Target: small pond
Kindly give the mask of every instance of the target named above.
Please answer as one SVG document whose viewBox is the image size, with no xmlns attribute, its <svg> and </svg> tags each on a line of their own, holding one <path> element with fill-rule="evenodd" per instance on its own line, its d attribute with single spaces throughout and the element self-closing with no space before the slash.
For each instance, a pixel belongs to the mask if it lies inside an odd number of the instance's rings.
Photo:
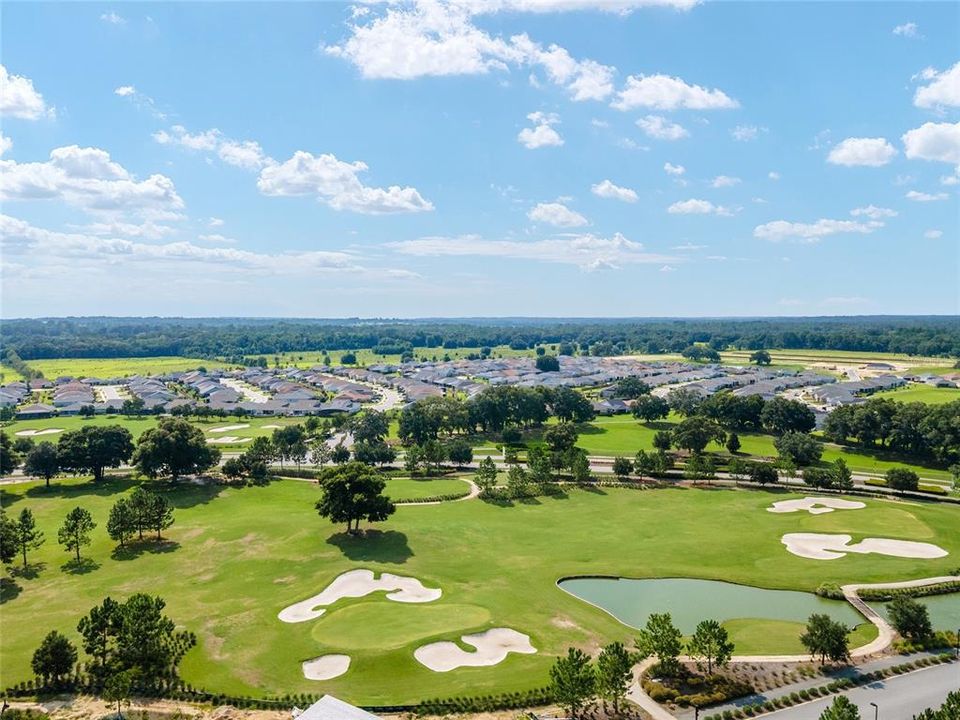
<svg viewBox="0 0 960 720">
<path fill-rule="evenodd" d="M 722 622 L 735 619 L 762 619 L 804 622 L 814 613 L 826 614 L 852 627 L 865 622 L 864 618 L 846 602 L 821 598 L 812 593 L 764 589 L 712 580 L 677 579 L 570 578 L 557 583 L 561 589 L 608 612 L 626 625 L 642 628 L 651 614 L 669 612 L 675 625 L 685 634 L 692 634 L 697 624 L 704 619 L 714 619 Z"/>
<path fill-rule="evenodd" d="M 937 630 L 957 630 L 960 626 L 960 593 L 946 594 L 916 598 L 919 602 L 927 606 L 933 628 Z M 890 603 L 882 603 L 873 602 L 868 603 L 882 615 L 889 620 L 888 609 Z"/>
</svg>

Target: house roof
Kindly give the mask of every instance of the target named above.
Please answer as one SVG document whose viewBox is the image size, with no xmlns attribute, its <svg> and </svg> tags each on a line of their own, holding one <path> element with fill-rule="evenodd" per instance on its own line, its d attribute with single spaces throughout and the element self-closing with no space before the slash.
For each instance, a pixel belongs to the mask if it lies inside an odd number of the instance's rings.
<svg viewBox="0 0 960 720">
<path fill-rule="evenodd" d="M 296 720 L 379 720 L 378 716 L 372 714 L 329 695 L 324 695 L 321 699 L 295 716 Z"/>
</svg>

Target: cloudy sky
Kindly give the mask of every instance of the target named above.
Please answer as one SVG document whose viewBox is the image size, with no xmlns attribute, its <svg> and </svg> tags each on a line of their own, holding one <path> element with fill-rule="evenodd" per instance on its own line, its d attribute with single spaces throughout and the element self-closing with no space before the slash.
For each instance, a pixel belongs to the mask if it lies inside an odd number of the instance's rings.
<svg viewBox="0 0 960 720">
<path fill-rule="evenodd" d="M 2 317 L 97 314 L 347 316 L 577 315 L 582 316 L 793 315 L 960 312 L 960 6 L 956 3 L 746 3 L 673 0 L 426 0 L 414 3 L 7 3 L 4 8 L 0 78 L 0 237 L 2 241 Z"/>
</svg>

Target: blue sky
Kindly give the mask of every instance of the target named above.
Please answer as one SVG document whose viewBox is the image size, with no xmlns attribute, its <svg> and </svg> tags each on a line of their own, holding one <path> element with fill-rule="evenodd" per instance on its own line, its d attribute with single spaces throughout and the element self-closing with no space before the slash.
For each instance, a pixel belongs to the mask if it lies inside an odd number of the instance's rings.
<svg viewBox="0 0 960 720">
<path fill-rule="evenodd" d="M 960 312 L 960 6 L 955 3 L 697 3 L 693 0 L 459 0 L 447 3 L 5 3 L 2 31 L 0 202 L 4 317 L 94 314 L 352 316 L 550 315 L 577 316 L 799 315 Z"/>
</svg>

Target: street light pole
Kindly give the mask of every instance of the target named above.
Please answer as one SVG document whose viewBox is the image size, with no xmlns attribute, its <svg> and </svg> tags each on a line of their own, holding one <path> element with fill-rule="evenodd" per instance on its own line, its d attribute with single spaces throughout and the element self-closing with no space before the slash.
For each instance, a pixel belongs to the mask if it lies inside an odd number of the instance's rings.
<svg viewBox="0 0 960 720">
<path fill-rule="evenodd" d="M 959 660 L 960 658 L 960 628 L 958 628 L 955 635 L 956 655 Z"/>
<path fill-rule="evenodd" d="M 699 720 L 699 708 L 698 706 L 694 706 L 695 712 L 695 716 L 694 720 Z"/>
<path fill-rule="evenodd" d="M 874 708 L 875 712 L 874 720 L 878 720 L 879 710 L 878 705 L 873 702 L 868 703 Z"/>
</svg>

